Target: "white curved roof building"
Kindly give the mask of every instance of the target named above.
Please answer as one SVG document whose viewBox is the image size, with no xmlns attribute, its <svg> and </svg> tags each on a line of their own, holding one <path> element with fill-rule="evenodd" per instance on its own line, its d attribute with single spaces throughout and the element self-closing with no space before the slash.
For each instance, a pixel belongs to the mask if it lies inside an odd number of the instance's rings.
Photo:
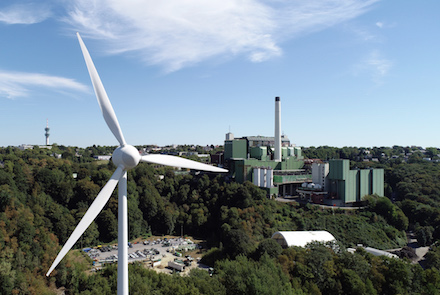
<svg viewBox="0 0 440 295">
<path fill-rule="evenodd" d="M 332 234 L 326 231 L 280 231 L 276 232 L 272 235 L 272 239 L 275 239 L 283 248 L 295 246 L 304 247 L 309 243 L 315 241 L 320 242 L 324 242 L 337 241 Z"/>
<path fill-rule="evenodd" d="M 381 250 L 369 247 L 365 247 L 365 249 L 367 252 L 372 254 L 376 256 L 385 256 L 391 258 L 399 258 L 398 255 L 394 254 Z"/>
</svg>

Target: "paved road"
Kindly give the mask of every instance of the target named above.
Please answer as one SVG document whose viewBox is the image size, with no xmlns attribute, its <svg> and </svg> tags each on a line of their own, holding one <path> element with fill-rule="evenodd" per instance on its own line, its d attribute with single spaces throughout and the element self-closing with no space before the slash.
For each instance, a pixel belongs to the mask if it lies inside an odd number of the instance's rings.
<svg viewBox="0 0 440 295">
<path fill-rule="evenodd" d="M 341 206 L 334 206 L 319 204 L 312 203 L 305 200 L 300 200 L 299 197 L 278 197 L 273 200 L 284 203 L 295 202 L 303 204 L 307 204 L 319 206 L 322 208 L 327 209 L 335 209 L 352 210 L 363 209 L 363 207 L 359 207 Z"/>
<path fill-rule="evenodd" d="M 408 236 L 408 246 L 414 249 L 416 253 L 417 257 L 411 262 L 415 263 L 419 263 L 423 268 L 425 265 L 425 260 L 424 256 L 426 255 L 429 250 L 430 247 L 428 246 L 424 247 L 420 247 L 417 242 L 417 239 L 414 238 L 412 234 L 407 234 Z"/>
</svg>

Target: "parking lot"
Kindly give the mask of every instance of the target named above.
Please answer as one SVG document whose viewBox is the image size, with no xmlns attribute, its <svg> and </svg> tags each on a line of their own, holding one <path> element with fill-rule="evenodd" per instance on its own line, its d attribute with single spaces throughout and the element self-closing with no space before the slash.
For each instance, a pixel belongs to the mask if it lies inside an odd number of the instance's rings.
<svg viewBox="0 0 440 295">
<path fill-rule="evenodd" d="M 131 262 L 138 261 L 145 262 L 148 266 L 160 269 L 166 272 L 172 272 L 167 268 L 168 261 L 171 261 L 179 257 L 184 259 L 182 252 L 193 250 L 198 248 L 198 245 L 191 240 L 178 237 L 174 237 L 170 238 L 152 238 L 135 243 L 131 243 L 128 247 L 128 261 Z M 83 250 L 88 253 L 87 254 L 95 261 L 94 265 L 94 269 L 100 269 L 103 264 L 118 262 L 118 245 L 110 245 L 108 246 L 99 246 L 93 249 L 87 248 Z M 198 265 L 197 264 L 196 260 L 192 264 L 192 266 Z"/>
</svg>

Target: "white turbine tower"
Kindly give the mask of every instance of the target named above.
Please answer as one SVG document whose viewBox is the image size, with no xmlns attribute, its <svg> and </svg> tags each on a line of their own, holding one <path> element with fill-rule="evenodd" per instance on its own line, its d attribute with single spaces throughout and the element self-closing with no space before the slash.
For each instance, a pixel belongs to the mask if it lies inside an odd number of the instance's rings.
<svg viewBox="0 0 440 295">
<path fill-rule="evenodd" d="M 136 148 L 126 143 L 114 111 L 95 67 L 88 51 L 78 32 L 77 35 L 101 111 L 106 122 L 111 131 L 119 142 L 120 146 L 113 152 L 112 159 L 117 168 L 109 180 L 99 193 L 65 244 L 45 276 L 49 276 L 50 274 L 89 226 L 101 211 L 109 199 L 119 181 L 118 194 L 118 268 L 117 295 L 128 295 L 128 226 L 127 203 L 127 170 L 134 168 L 140 162 L 144 162 L 191 169 L 214 172 L 227 172 L 227 170 L 220 168 L 178 157 L 167 155 L 152 154 L 141 156 Z"/>
</svg>

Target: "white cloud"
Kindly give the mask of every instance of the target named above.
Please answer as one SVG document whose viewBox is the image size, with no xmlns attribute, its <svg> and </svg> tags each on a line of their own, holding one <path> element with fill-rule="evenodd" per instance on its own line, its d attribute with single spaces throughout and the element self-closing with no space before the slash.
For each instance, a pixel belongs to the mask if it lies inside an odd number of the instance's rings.
<svg viewBox="0 0 440 295">
<path fill-rule="evenodd" d="M 214 57 L 219 58 L 240 55 L 246 56 L 253 62 L 259 62 L 282 55 L 282 51 L 280 43 L 303 34 L 323 29 L 356 17 L 365 12 L 378 0 L 281 0 L 274 1 L 264 0 L 225 0 L 221 1 L 189 0 L 184 1 L 178 0 L 159 1 L 147 0 L 72 0 L 68 15 L 64 20 L 85 37 L 104 40 L 110 53 L 133 52 L 139 54 L 145 62 L 162 66 L 168 71 L 173 71 Z"/>
<path fill-rule="evenodd" d="M 45 20 L 51 16 L 51 12 L 48 6 L 44 4 L 40 3 L 33 4 L 29 3 L 27 4 L 17 4 L 13 5 L 0 9 L 0 22 L 3 22 L 7 24 L 33 24 L 41 22 Z"/>
<path fill-rule="evenodd" d="M 375 35 L 370 32 L 369 30 L 362 28 L 352 26 L 348 29 L 357 36 L 357 38 L 365 42 L 377 42 L 379 38 Z"/>
<path fill-rule="evenodd" d="M 9 99 L 14 99 L 20 97 L 25 97 L 30 96 L 32 91 L 35 91 L 36 88 L 43 88 L 55 91 L 80 91 L 84 92 L 90 90 L 86 86 L 71 79 L 66 78 L 35 73 L 28 73 L 12 72 L 0 71 L 0 97 L 5 97 Z"/>
<path fill-rule="evenodd" d="M 374 50 L 369 53 L 369 55 L 353 68 L 354 72 L 353 71 L 354 75 L 358 75 L 362 73 L 366 73 L 370 75 L 373 81 L 378 84 L 382 84 L 384 78 L 389 72 L 393 66 L 393 62 L 391 60 L 384 58 L 378 50 Z"/>
<path fill-rule="evenodd" d="M 392 62 L 382 57 L 381 56 L 379 52 L 375 50 L 375 51 L 371 52 L 370 57 L 366 60 L 366 64 L 370 66 L 373 70 L 376 77 L 382 77 L 386 75 L 388 73 L 392 66 Z"/>
<path fill-rule="evenodd" d="M 384 24 L 381 22 L 376 22 L 376 24 L 375 25 L 380 28 L 383 28 Z"/>
</svg>

